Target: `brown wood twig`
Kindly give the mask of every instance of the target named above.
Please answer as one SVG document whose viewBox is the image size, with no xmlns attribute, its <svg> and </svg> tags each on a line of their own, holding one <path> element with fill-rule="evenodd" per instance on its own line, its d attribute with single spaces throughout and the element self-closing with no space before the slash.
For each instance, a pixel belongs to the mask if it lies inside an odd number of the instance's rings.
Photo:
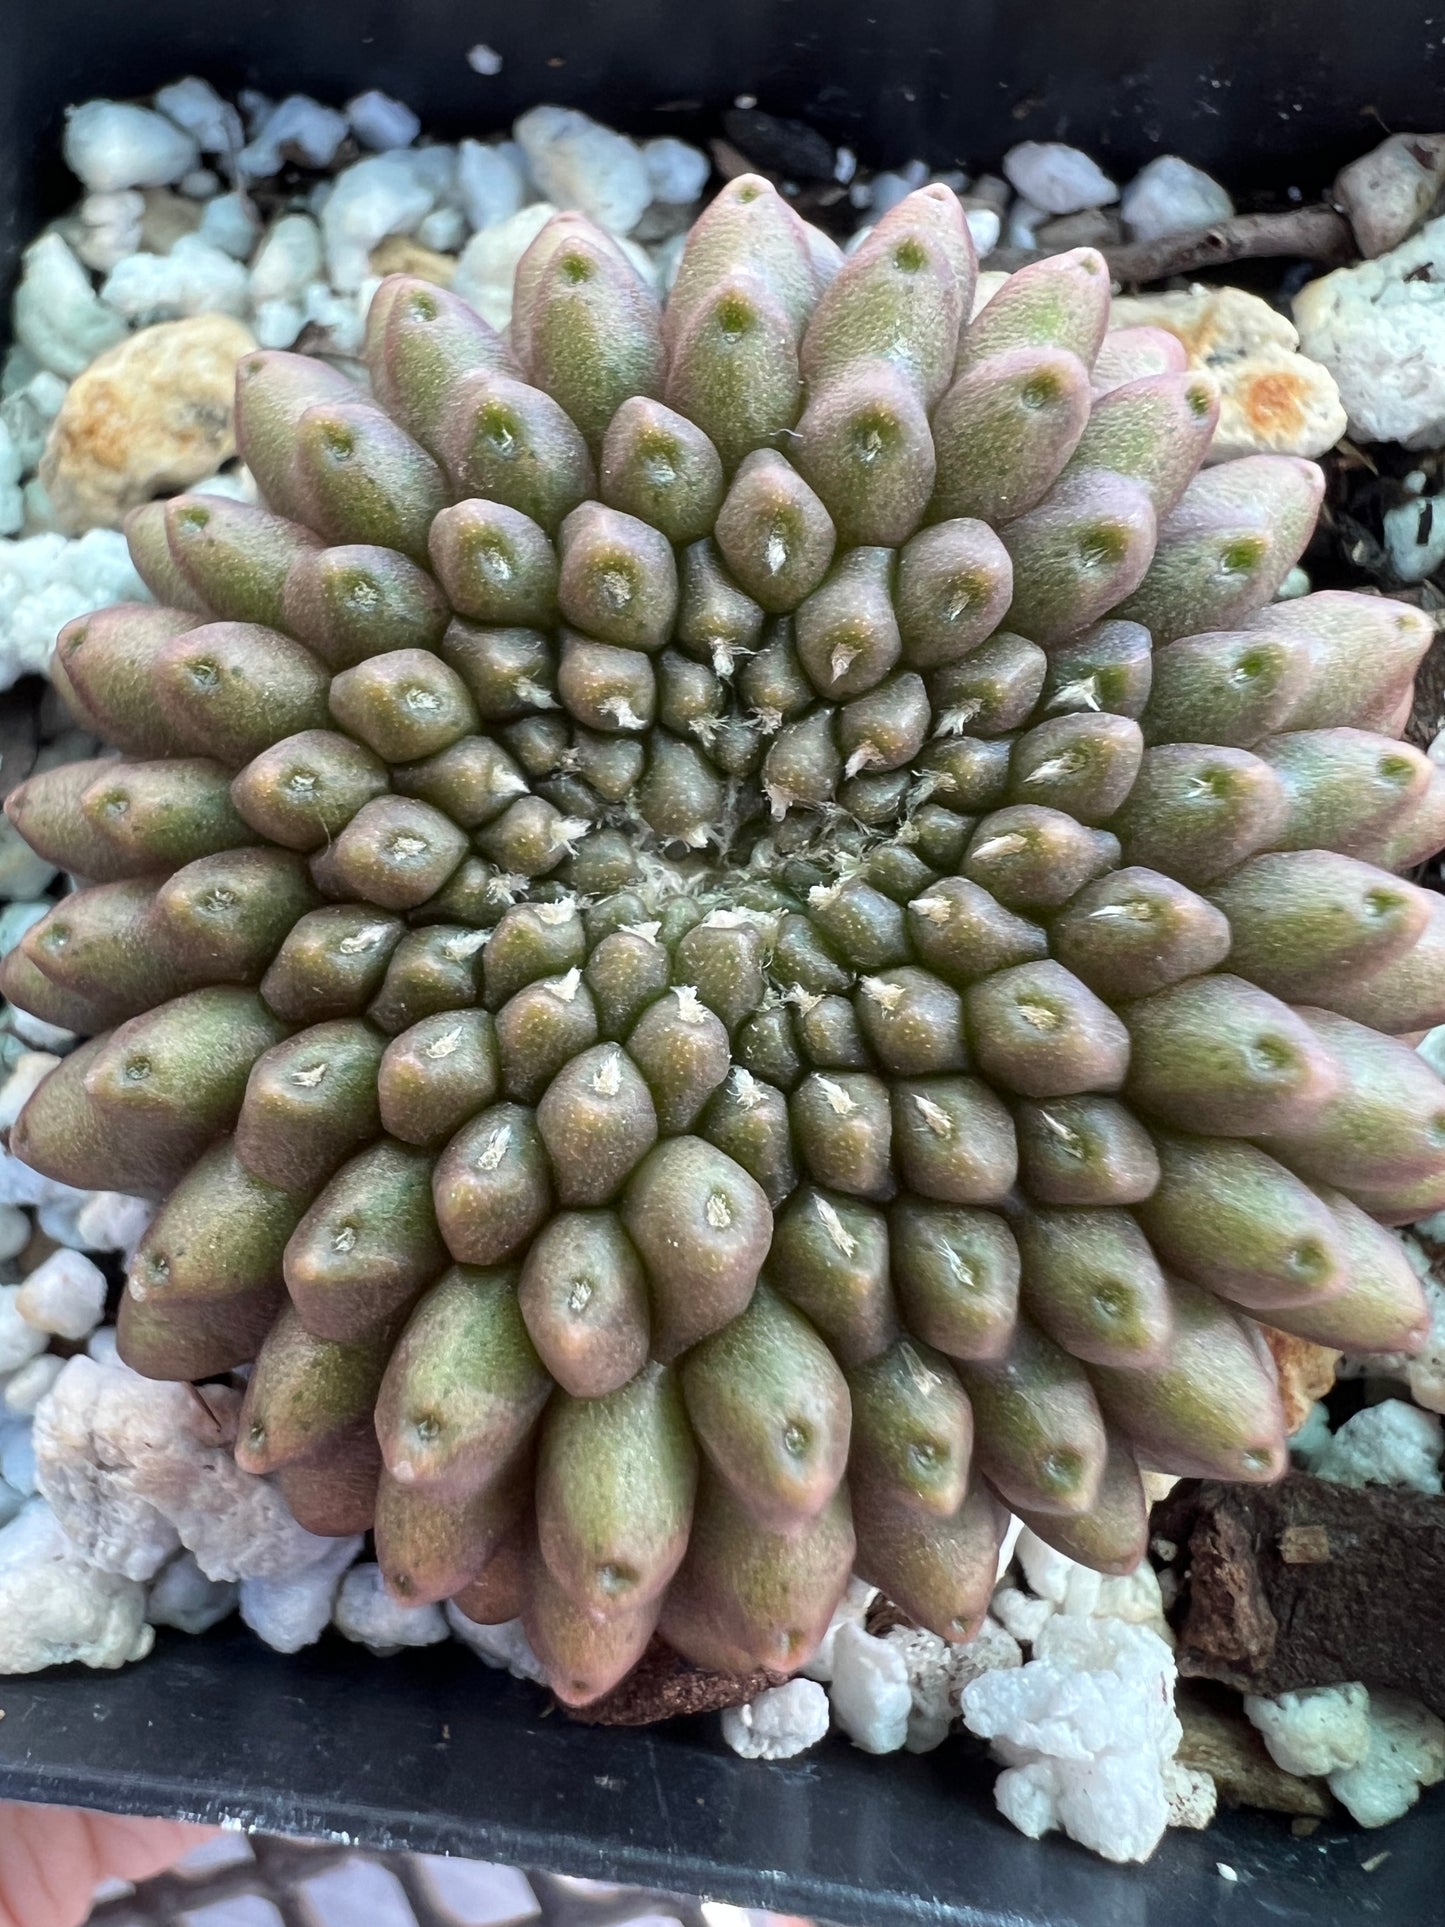
<svg viewBox="0 0 1445 1927">
<path fill-rule="evenodd" d="M 1358 258 L 1358 249 L 1348 221 L 1332 207 L 1324 203 L 1268 213 L 1237 215 L 1204 227 L 1151 240 L 1121 244 L 1101 249 L 1115 279 L 1126 284 L 1141 284 L 1255 257 L 1294 257 L 1334 267 Z M 986 258 L 985 267 L 1010 271 L 1042 257 L 1043 251 L 1000 247 Z"/>
</svg>

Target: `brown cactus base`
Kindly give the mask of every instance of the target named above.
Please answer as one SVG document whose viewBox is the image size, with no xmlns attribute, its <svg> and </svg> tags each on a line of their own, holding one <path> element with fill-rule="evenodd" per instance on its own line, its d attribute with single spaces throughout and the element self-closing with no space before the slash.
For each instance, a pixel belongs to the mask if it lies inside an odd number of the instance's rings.
<svg viewBox="0 0 1445 1927">
<path fill-rule="evenodd" d="M 735 1674 L 721 1673 L 693 1665 L 660 1639 L 655 1637 L 636 1666 L 615 1689 L 583 1708 L 562 1707 L 569 1717 L 589 1725 L 642 1726 L 683 1716 L 714 1712 L 750 1702 L 766 1689 L 785 1683 L 783 1675 L 764 1669 Z"/>
</svg>

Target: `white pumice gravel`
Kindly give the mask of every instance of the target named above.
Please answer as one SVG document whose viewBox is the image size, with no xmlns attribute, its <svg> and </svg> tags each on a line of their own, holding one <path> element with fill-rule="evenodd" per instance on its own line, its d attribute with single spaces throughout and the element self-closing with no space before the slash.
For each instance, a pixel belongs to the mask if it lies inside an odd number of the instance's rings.
<svg viewBox="0 0 1445 1927">
<path fill-rule="evenodd" d="M 200 240 L 240 262 L 247 262 L 254 251 L 261 232 L 261 219 L 251 198 L 238 190 L 218 195 L 207 202 L 197 233 Z"/>
<path fill-rule="evenodd" d="M 1363 1758 L 1353 1765 L 1335 1770 L 1328 1776 L 1329 1789 L 1362 1827 L 1381 1827 L 1403 1816 L 1416 1802 L 1422 1789 L 1445 1779 L 1445 1725 L 1433 1712 L 1405 1694 L 1376 1690 L 1368 1695 L 1368 1747 Z"/>
<path fill-rule="evenodd" d="M 700 198 L 711 170 L 710 159 L 699 149 L 673 137 L 664 136 L 643 142 L 641 150 L 653 201 L 666 205 L 687 206 Z"/>
<path fill-rule="evenodd" d="M 558 209 L 546 201 L 523 206 L 509 217 L 473 235 L 460 256 L 452 286 L 455 293 L 468 302 L 497 329 L 505 328 L 511 317 L 513 275 L 518 261 L 544 225 Z"/>
<path fill-rule="evenodd" d="M 513 133 L 525 156 L 530 176 L 543 196 L 558 207 L 578 209 L 618 235 L 630 234 L 654 196 L 646 160 L 634 142 L 573 108 L 543 104 L 526 112 L 515 122 Z"/>
<path fill-rule="evenodd" d="M 511 1673 L 514 1677 L 540 1683 L 545 1683 L 545 1671 L 528 1642 L 520 1619 L 485 1626 L 471 1620 L 457 1608 L 452 1601 L 446 1601 L 443 1610 L 452 1634 L 489 1666 Z"/>
<path fill-rule="evenodd" d="M 19 1304 L 21 1285 L 0 1285 L 0 1373 L 16 1371 L 48 1348 L 47 1335 L 38 1330 L 23 1317 Z"/>
<path fill-rule="evenodd" d="M 79 1249 L 60 1249 L 50 1255 L 28 1275 L 18 1292 L 16 1306 L 23 1319 L 41 1334 L 76 1341 L 87 1338 L 103 1318 L 108 1284 L 100 1268 Z"/>
<path fill-rule="evenodd" d="M 101 292 L 106 305 L 141 326 L 182 317 L 219 312 L 241 318 L 247 311 L 249 278 L 244 264 L 197 233 L 181 236 L 166 255 L 138 253 L 119 261 L 107 277 Z"/>
<path fill-rule="evenodd" d="M 161 88 L 154 97 L 154 106 L 191 135 L 202 154 L 229 156 L 240 149 L 245 134 L 236 106 L 225 100 L 205 79 L 191 76 Z"/>
<path fill-rule="evenodd" d="M 31 1221 L 18 1205 L 0 1205 L 0 1263 L 7 1262 L 19 1256 L 29 1242 L 33 1232 Z"/>
<path fill-rule="evenodd" d="M 1112 204 L 1120 199 L 1120 189 L 1087 153 L 1066 144 L 1055 142 L 1022 142 L 1004 156 L 1003 172 L 1019 194 L 1044 214 L 1057 217 Z"/>
<path fill-rule="evenodd" d="M 1158 1844 L 1171 1815 L 1166 1777 L 1182 1733 L 1173 1710 L 1174 1660 L 1168 1645 L 1147 1627 L 1055 1613 L 1041 1630 L 1029 1664 L 988 1671 L 962 1689 L 962 1709 L 968 1729 L 991 1741 L 1006 1766 L 995 1785 L 995 1800 L 1005 1816 L 1032 1838 L 1057 1828 L 1110 1860 L 1145 1860 Z"/>
<path fill-rule="evenodd" d="M 720 1717 L 724 1742 L 742 1758 L 774 1761 L 793 1758 L 820 1742 L 829 1730 L 829 1698 L 821 1685 L 811 1679 L 799 1677 L 765 1691 L 749 1704 L 725 1709 Z"/>
<path fill-rule="evenodd" d="M 431 210 L 439 197 L 436 187 L 429 183 L 409 152 L 374 154 L 342 172 L 320 214 L 326 262 L 332 285 L 341 293 L 355 293 L 370 274 L 370 252 L 387 236 L 412 230 Z"/>
<path fill-rule="evenodd" d="M 366 1646 L 377 1656 L 388 1656 L 408 1647 L 422 1647 L 442 1642 L 450 1636 L 445 1615 L 437 1604 L 410 1606 L 398 1601 L 386 1590 L 379 1564 L 368 1562 L 353 1566 L 343 1577 L 333 1608 L 333 1623 L 346 1639 Z"/>
<path fill-rule="evenodd" d="M 3 1402 L 6 1415 L 27 1419 L 32 1418 L 41 1400 L 48 1394 L 64 1367 L 65 1360 L 50 1351 L 34 1357 L 8 1377 L 4 1385 Z"/>
<path fill-rule="evenodd" d="M 84 267 L 58 232 L 52 230 L 39 237 L 23 254 L 20 281 L 14 297 L 12 316 L 16 340 L 46 369 L 68 381 L 81 372 L 100 353 L 120 340 L 126 332 L 126 320 L 99 297 Z"/>
<path fill-rule="evenodd" d="M 167 185 L 178 181 L 198 163 L 200 151 L 195 138 L 162 113 L 130 103 L 94 99 L 68 112 L 63 144 L 65 162 L 92 193 Z"/>
<path fill-rule="evenodd" d="M 1123 190 L 1120 209 L 1127 235 L 1138 241 L 1150 241 L 1202 227 L 1234 215 L 1232 196 L 1217 180 L 1177 155 L 1162 155 L 1149 162 Z"/>
<path fill-rule="evenodd" d="M 321 1555 L 301 1568 L 270 1576 L 241 1577 L 239 1589 L 239 1610 L 244 1623 L 274 1650 L 291 1654 L 317 1642 L 330 1622 L 341 1577 L 359 1556 L 364 1542 L 359 1536 L 326 1540 Z"/>
<path fill-rule="evenodd" d="M 1355 1413 L 1340 1426 L 1314 1464 L 1316 1477 L 1355 1487 L 1373 1484 L 1398 1485 L 1438 1496 L 1442 1491 L 1440 1460 L 1445 1441 L 1445 1426 L 1439 1416 L 1400 1399 L 1388 1399 Z"/>
<path fill-rule="evenodd" d="M 420 119 L 409 106 L 377 89 L 369 89 L 347 103 L 345 112 L 352 131 L 362 146 L 379 152 L 408 147 L 416 140 L 421 130 Z"/>
<path fill-rule="evenodd" d="M 885 1753 L 900 1750 L 907 1738 L 912 1699 L 906 1660 L 897 1647 L 866 1632 L 860 1624 L 848 1623 L 838 1629 L 834 1643 L 829 1697 L 834 1719 L 855 1745 L 866 1752 Z"/>
<path fill-rule="evenodd" d="M 44 1502 L 31 1502 L 0 1533 L 0 1676 L 35 1672 L 57 1664 L 77 1662 L 94 1668 L 115 1668 L 147 1656 L 155 1635 L 145 1620 L 146 1592 L 139 1582 L 88 1565 Z"/>
<path fill-rule="evenodd" d="M 304 95 L 292 95 L 280 102 L 261 120 L 257 130 L 237 158 L 240 173 L 250 179 L 262 179 L 278 173 L 289 151 L 312 168 L 328 166 L 348 132 L 347 116 Z"/>
<path fill-rule="evenodd" d="M 1243 1704 L 1246 1717 L 1259 1732 L 1271 1757 L 1283 1770 L 1305 1777 L 1322 1777 L 1340 1769 L 1354 1767 L 1365 1759 L 1370 1745 L 1368 1689 L 1357 1681 L 1337 1685 L 1306 1688 L 1269 1698 L 1246 1694 Z"/>
<path fill-rule="evenodd" d="M 200 1634 L 236 1612 L 240 1590 L 235 1582 L 213 1580 L 203 1573 L 192 1554 L 183 1551 L 172 1559 L 157 1575 L 151 1584 L 146 1605 L 146 1618 L 153 1627 L 168 1626 L 189 1634 Z"/>
<path fill-rule="evenodd" d="M 1293 314 L 1304 352 L 1326 365 L 1337 381 L 1353 438 L 1368 441 L 1399 441 L 1409 448 L 1435 448 L 1445 439 L 1445 216 L 1440 216 L 1388 253 L 1308 282 L 1294 298 Z"/>
<path fill-rule="evenodd" d="M 103 1366 L 80 1354 L 72 1358 L 35 1415 L 35 1438 L 41 1488 L 79 1549 L 95 1564 L 149 1580 L 183 1544 L 213 1579 L 282 1579 L 326 1557 L 332 1542 L 308 1533 L 292 1518 L 275 1486 L 238 1468 L 230 1451 L 241 1396 L 234 1389 L 212 1384 L 200 1392 L 187 1385 L 147 1380 L 119 1365 Z"/>
<path fill-rule="evenodd" d="M 303 212 L 289 212 L 281 216 L 268 231 L 251 264 L 249 274 L 249 298 L 256 309 L 269 302 L 295 302 L 320 275 L 323 261 L 322 233 L 315 219 Z"/>
<path fill-rule="evenodd" d="M 85 1249 L 120 1253 L 129 1256 L 153 1217 L 156 1208 L 151 1201 L 115 1192 L 95 1192 L 89 1194 L 77 1215 L 77 1228 L 85 1242 Z"/>
</svg>

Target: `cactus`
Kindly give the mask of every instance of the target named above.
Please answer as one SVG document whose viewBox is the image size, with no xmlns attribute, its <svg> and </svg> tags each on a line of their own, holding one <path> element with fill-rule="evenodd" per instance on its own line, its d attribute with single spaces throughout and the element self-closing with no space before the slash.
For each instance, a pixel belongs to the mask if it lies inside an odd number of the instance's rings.
<svg viewBox="0 0 1445 1927">
<path fill-rule="evenodd" d="M 158 603 L 84 616 L 61 632 L 54 676 L 78 715 L 123 754 L 33 777 L 7 805 L 31 845 L 86 878 L 10 954 L 4 992 L 40 1017 L 94 1034 L 30 1098 L 12 1141 L 42 1172 L 161 1200 L 122 1299 L 120 1349 L 141 1373 L 195 1379 L 253 1362 L 237 1453 L 321 1533 L 372 1527 L 390 1588 L 492 1619 L 519 1616 L 564 1701 L 608 1691 L 657 1633 L 701 1665 L 791 1671 L 808 1658 L 854 1568 L 945 1639 L 969 1638 L 989 1598 L 1006 1510 L 1101 1569 L 1127 1570 L 1145 1543 L 1144 1469 L 1267 1480 L 1286 1463 L 1279 1396 L 1256 1320 L 1344 1348 L 1410 1346 L 1424 1327 L 1419 1287 L 1385 1226 L 1445 1205 L 1445 1090 L 1406 1035 L 1445 1018 L 1444 912 L 1401 873 L 1445 842 L 1445 774 L 1398 739 L 1430 621 L 1396 602 L 1329 592 L 1273 604 L 1316 519 L 1319 471 L 1283 457 L 1204 466 L 1218 405 L 1209 377 L 1133 363 L 1127 335 L 1096 368 L 1111 299 L 1103 259 L 1086 249 L 1023 268 L 974 313 L 976 267 L 957 197 L 937 186 L 909 195 L 846 261 L 758 177 L 732 181 L 695 225 L 664 313 L 611 239 L 572 214 L 553 218 L 520 262 L 509 341 L 436 287 L 394 276 L 375 295 L 365 344 L 370 393 L 304 356 L 252 353 L 238 369 L 238 437 L 267 507 L 183 496 L 132 516 L 130 547 Z"/>
</svg>

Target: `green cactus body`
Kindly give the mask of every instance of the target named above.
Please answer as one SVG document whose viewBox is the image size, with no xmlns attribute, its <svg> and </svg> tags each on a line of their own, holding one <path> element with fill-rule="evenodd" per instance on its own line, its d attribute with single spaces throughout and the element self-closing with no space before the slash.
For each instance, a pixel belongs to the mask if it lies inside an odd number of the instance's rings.
<svg viewBox="0 0 1445 1927">
<path fill-rule="evenodd" d="M 1445 1018 L 1445 917 L 1400 872 L 1445 837 L 1445 776 L 1393 733 L 1432 628 L 1413 608 L 1336 592 L 1271 603 L 1314 524 L 1319 471 L 1283 457 L 1201 466 L 1218 407 L 1210 381 L 1163 363 L 1148 331 L 1110 337 L 1106 265 L 1085 249 L 1014 274 L 973 317 L 975 261 L 957 197 L 930 186 L 895 207 L 847 262 L 757 176 L 731 181 L 694 227 L 665 313 L 609 238 L 573 214 L 548 224 L 520 263 L 510 343 L 448 293 L 395 276 L 375 296 L 365 352 L 372 394 L 306 357 L 257 352 L 238 371 L 238 436 L 267 508 L 183 497 L 132 518 L 135 564 L 158 598 L 70 623 L 56 651 L 59 686 L 122 757 L 38 775 L 6 807 L 33 846 L 90 881 L 29 932 L 0 975 L 18 1005 L 98 1035 L 40 1085 L 14 1129 L 14 1149 L 53 1177 L 165 1201 L 132 1266 L 119 1342 L 141 1372 L 186 1379 L 256 1361 L 239 1451 L 321 1533 L 375 1524 L 382 1568 L 400 1598 L 453 1597 L 480 1620 L 521 1615 L 560 1695 L 585 1702 L 623 1676 L 656 1630 L 698 1663 L 791 1670 L 807 1659 L 853 1567 L 947 1639 L 968 1638 L 988 1601 L 1006 1507 L 1101 1570 L 1126 1570 L 1144 1540 L 1142 1467 L 1260 1480 L 1284 1463 L 1278 1391 L 1253 1319 L 1347 1348 L 1408 1348 L 1424 1325 L 1419 1288 L 1384 1225 L 1445 1205 L 1445 1090 L 1406 1035 Z"/>
</svg>

